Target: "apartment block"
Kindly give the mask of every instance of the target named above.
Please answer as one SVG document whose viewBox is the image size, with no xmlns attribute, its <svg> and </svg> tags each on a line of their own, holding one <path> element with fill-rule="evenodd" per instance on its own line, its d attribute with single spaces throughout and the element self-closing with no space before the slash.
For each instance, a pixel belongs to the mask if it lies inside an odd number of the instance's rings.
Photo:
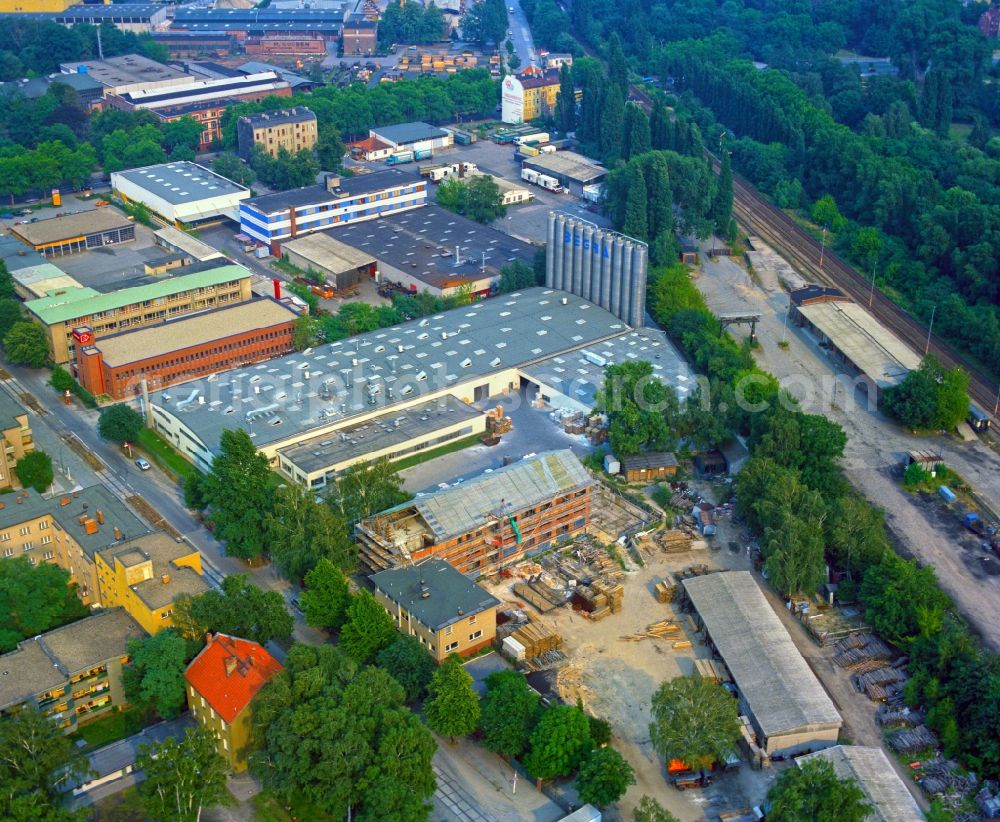
<svg viewBox="0 0 1000 822">
<path fill-rule="evenodd" d="M 401 632 L 415 637 L 439 663 L 453 653 L 467 657 L 492 643 L 496 634 L 496 609 L 502 603 L 447 562 L 437 559 L 430 559 L 417 564 L 387 570 L 371 575 L 370 579 L 375 587 L 374 596 L 386 609 Z"/>
<path fill-rule="evenodd" d="M 146 634 L 137 622 L 121 608 L 104 611 L 20 643 L 16 649 L 0 656 L 0 716 L 13 713 L 27 706 L 36 708 L 55 722 L 68 734 L 73 732 L 77 727 L 123 706 L 126 702 L 122 680 L 122 667 L 129 662 L 127 644 L 130 639 L 143 639 Z"/>
<path fill-rule="evenodd" d="M 200 552 L 188 543 L 174 538 L 163 532 L 153 532 L 116 546 L 97 551 L 95 555 L 99 601 L 104 608 L 123 607 L 149 635 L 173 626 L 173 607 L 180 595 L 195 596 L 209 590 L 209 585 L 203 576 Z"/>
<path fill-rule="evenodd" d="M 102 485 L 88 487 L 63 496 L 46 499 L 33 490 L 23 490 L 0 501 L 0 560 L 24 556 L 33 564 L 50 561 L 70 572 L 72 581 L 77 583 L 79 596 L 85 605 L 101 605 L 95 556 L 98 551 L 120 544 L 149 532 L 148 528 Z"/>
<path fill-rule="evenodd" d="M 109 293 L 102 293 L 92 288 L 78 287 L 60 289 L 43 298 L 27 301 L 24 306 L 45 328 L 49 337 L 53 361 L 62 365 L 74 359 L 77 346 L 85 346 L 106 335 L 128 329 L 148 326 L 172 317 L 249 300 L 252 296 L 250 271 L 238 265 L 228 264 L 189 273 L 181 268 L 175 275 L 153 283 L 125 288 Z"/>
<path fill-rule="evenodd" d="M 247 764 L 244 757 L 244 752 L 250 737 L 253 698 L 283 667 L 258 643 L 222 634 L 209 635 L 206 646 L 192 661 L 185 672 L 188 705 L 192 715 L 215 739 L 218 752 L 235 772 L 245 770 Z"/>
<path fill-rule="evenodd" d="M 0 489 L 21 487 L 14 472 L 14 467 L 21 458 L 35 450 L 35 446 L 28 416 L 24 408 L 5 393 L 0 392 L 0 444 L 2 451 L 0 458 Z"/>
<path fill-rule="evenodd" d="M 297 107 L 285 110 L 265 112 L 253 115 L 240 117 L 237 122 L 237 128 L 239 155 L 246 160 L 250 160 L 255 147 L 260 146 L 269 156 L 276 157 L 282 148 L 291 154 L 314 147 L 318 138 L 317 116 L 308 108 Z"/>
<path fill-rule="evenodd" d="M 525 555 L 548 549 L 557 539 L 567 538 L 584 530 L 589 522 L 593 479 L 570 450 L 545 452 L 456 485 L 394 507 L 359 522 L 355 528 L 362 563 L 374 571 L 398 567 L 433 557 L 446 561 L 465 574 L 491 573 Z"/>
</svg>

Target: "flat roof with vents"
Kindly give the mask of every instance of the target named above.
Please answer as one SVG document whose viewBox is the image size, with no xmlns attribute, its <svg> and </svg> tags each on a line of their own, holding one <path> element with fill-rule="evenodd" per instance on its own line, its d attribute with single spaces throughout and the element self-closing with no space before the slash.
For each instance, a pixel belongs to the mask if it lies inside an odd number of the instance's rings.
<svg viewBox="0 0 1000 822">
<path fill-rule="evenodd" d="M 123 171 L 115 173 L 118 176 L 174 205 L 184 204 L 208 198 L 241 194 L 247 197 L 251 196 L 249 189 L 215 173 L 208 169 L 195 163 L 184 161 L 178 161 Z"/>
</svg>

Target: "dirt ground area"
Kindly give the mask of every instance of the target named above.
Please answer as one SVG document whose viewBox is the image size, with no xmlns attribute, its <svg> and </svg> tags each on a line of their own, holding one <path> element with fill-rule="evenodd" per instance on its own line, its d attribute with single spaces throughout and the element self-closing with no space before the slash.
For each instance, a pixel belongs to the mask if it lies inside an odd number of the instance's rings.
<svg viewBox="0 0 1000 822">
<path fill-rule="evenodd" d="M 622 534 L 651 520 L 652 516 L 621 496 L 613 492 L 601 483 L 597 483 L 592 503 L 590 531 L 606 542 L 615 541 Z"/>
</svg>

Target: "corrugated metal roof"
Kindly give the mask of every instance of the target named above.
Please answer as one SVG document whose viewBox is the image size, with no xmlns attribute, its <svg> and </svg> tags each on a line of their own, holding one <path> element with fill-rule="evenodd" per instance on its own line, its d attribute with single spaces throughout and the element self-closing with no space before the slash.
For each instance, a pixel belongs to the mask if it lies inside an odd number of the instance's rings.
<svg viewBox="0 0 1000 822">
<path fill-rule="evenodd" d="M 438 542 L 483 526 L 486 515 L 512 513 L 546 500 L 555 495 L 592 484 L 593 480 L 571 450 L 565 449 L 543 453 L 502 468 L 490 474 L 483 474 L 461 485 L 442 490 L 403 506 L 414 505 L 433 531 Z"/>
<path fill-rule="evenodd" d="M 823 759 L 831 763 L 837 776 L 842 779 L 853 778 L 865 793 L 872 806 L 866 822 L 919 822 L 924 818 L 912 795 L 894 769 L 883 751 L 879 748 L 839 745 L 797 758 L 795 763 L 800 766 L 815 759 Z"/>
<path fill-rule="evenodd" d="M 686 579 L 682 583 L 762 731 L 767 737 L 840 726 L 843 720 L 831 700 L 792 641 L 788 633 L 748 571 L 729 571 Z"/>
</svg>

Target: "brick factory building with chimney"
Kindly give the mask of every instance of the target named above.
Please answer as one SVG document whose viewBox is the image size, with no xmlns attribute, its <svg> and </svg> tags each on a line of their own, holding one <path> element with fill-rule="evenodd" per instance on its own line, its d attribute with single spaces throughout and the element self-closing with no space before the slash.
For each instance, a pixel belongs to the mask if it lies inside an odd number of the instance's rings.
<svg viewBox="0 0 1000 822">
<path fill-rule="evenodd" d="M 187 700 L 192 715 L 214 738 L 218 752 L 234 771 L 244 771 L 247 766 L 243 753 L 249 741 L 251 729 L 251 703 L 260 690 L 276 675 L 283 670 L 282 665 L 258 643 L 220 633 L 208 635 L 206 647 L 191 662 L 185 673 Z"/>
</svg>

